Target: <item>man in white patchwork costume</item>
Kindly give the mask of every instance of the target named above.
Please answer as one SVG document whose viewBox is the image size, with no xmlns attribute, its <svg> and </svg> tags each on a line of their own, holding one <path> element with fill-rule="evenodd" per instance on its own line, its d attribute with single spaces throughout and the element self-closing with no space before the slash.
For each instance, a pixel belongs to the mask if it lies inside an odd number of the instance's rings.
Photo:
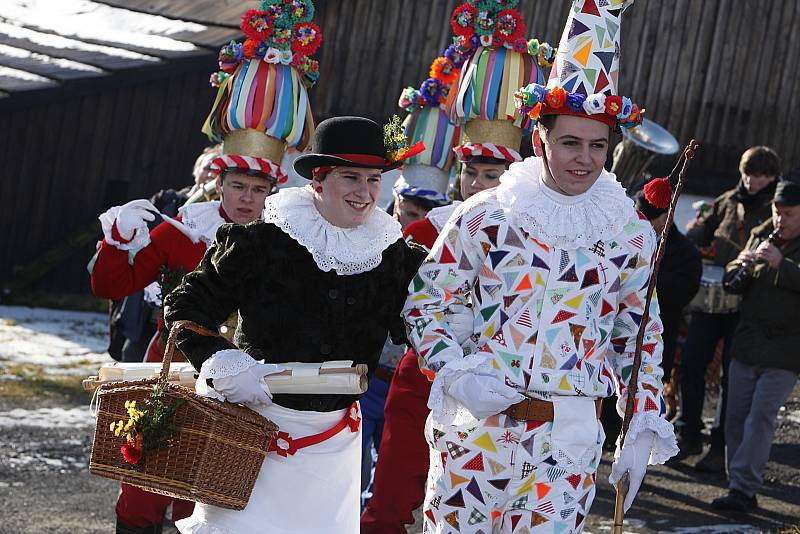
<svg viewBox="0 0 800 534">
<path fill-rule="evenodd" d="M 425 430 L 431 450 L 431 465 L 424 508 L 425 533 L 486 533 L 581 532 L 595 493 L 596 474 L 605 435 L 598 421 L 602 399 L 617 393 L 622 414 L 657 241 L 649 221 L 639 216 L 615 176 L 603 169 L 612 128 L 637 126 L 641 119 L 638 107 L 617 94 L 620 13 L 631 2 L 574 0 L 547 88 L 533 83 L 518 91 L 518 107 L 537 122 L 533 140 L 537 156 L 511 165 L 496 188 L 477 194 L 459 206 L 444 228 L 412 284 L 404 312 L 413 345 L 435 376 L 429 401 L 432 412 Z M 677 452 L 672 426 L 664 418 L 660 361 L 662 345 L 657 299 L 653 299 L 645 331 L 635 410 L 623 450 L 617 452 L 611 478 L 612 485 L 628 472 L 631 487 L 624 505 L 628 510 L 650 464 L 662 463 Z M 461 347 L 443 318 L 448 307 L 471 300 L 474 313 L 474 336 Z"/>
</svg>

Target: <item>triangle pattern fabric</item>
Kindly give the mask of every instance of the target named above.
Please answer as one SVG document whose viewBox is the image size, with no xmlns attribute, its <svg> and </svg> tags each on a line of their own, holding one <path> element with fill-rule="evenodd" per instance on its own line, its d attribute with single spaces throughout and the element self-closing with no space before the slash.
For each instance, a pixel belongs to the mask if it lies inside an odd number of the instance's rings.
<svg viewBox="0 0 800 534">
<path fill-rule="evenodd" d="M 495 250 L 489 252 L 489 255 L 493 270 L 495 268 L 496 268 L 503 258 L 509 254 L 509 251 L 505 250 Z"/>
<path fill-rule="evenodd" d="M 592 43 L 591 39 L 588 43 L 578 50 L 576 51 L 574 56 L 577 61 L 582 65 L 580 66 L 586 67 L 588 58 L 592 48 Z"/>
<path fill-rule="evenodd" d="M 483 453 L 478 453 L 477 455 L 465 463 L 462 467 L 465 470 L 480 471 L 484 471 Z"/>
<path fill-rule="evenodd" d="M 506 470 L 506 466 L 490 458 L 487 458 L 491 471 L 493 476 L 495 476 L 502 472 Z M 507 478 L 506 483 L 509 482 Z"/>
<path fill-rule="evenodd" d="M 473 444 L 484 450 L 489 451 L 496 454 L 497 450 L 491 436 L 488 432 L 484 432 L 481 436 L 472 441 Z"/>
<path fill-rule="evenodd" d="M 572 25 L 569 30 L 568 39 L 572 39 L 575 36 L 589 31 L 589 28 L 578 20 L 574 18 Z"/>
<path fill-rule="evenodd" d="M 548 265 L 541 258 L 535 254 L 532 254 L 533 258 L 532 259 L 531 266 L 543 269 L 548 269 Z"/>
<path fill-rule="evenodd" d="M 456 508 L 464 508 L 465 504 L 461 488 L 456 493 L 446 500 L 444 502 L 445 505 Z"/>
<path fill-rule="evenodd" d="M 524 245 L 515 231 L 511 228 L 509 228 L 506 234 L 504 244 L 507 246 L 523 249 L 525 248 Z"/>
<path fill-rule="evenodd" d="M 451 489 L 453 489 L 457 486 L 461 484 L 465 483 L 469 481 L 469 479 L 458 474 L 454 472 L 450 471 L 450 475 Z"/>
<path fill-rule="evenodd" d="M 594 1 L 595 0 L 585 0 L 583 7 L 580 12 L 597 16 L 601 16 Z"/>
<path fill-rule="evenodd" d="M 473 496 L 483 504 L 485 503 L 480 487 L 474 476 L 466 487 L 466 491 Z"/>
<path fill-rule="evenodd" d="M 442 264 L 456 263 L 455 259 L 447 246 L 442 246 L 442 249 L 439 260 L 439 263 Z"/>
<path fill-rule="evenodd" d="M 506 490 L 505 489 L 508 485 L 510 481 L 510 479 L 491 479 L 487 481 L 490 484 L 494 487 L 502 491 Z"/>
<path fill-rule="evenodd" d="M 577 282 L 578 280 L 576 273 L 575 266 L 573 265 L 557 280 L 567 282 Z"/>
</svg>

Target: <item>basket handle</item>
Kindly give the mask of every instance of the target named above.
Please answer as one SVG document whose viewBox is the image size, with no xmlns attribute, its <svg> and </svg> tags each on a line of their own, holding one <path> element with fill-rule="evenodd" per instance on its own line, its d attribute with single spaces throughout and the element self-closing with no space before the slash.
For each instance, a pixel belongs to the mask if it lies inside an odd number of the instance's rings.
<svg viewBox="0 0 800 534">
<path fill-rule="evenodd" d="M 187 329 L 204 336 L 222 337 L 217 333 L 194 322 L 189 320 L 181 320 L 174 323 L 169 333 L 164 356 L 162 363 L 162 368 L 159 377 L 159 382 L 164 383 L 168 382 L 169 369 L 176 346 L 176 342 L 177 336 L 182 330 Z"/>
</svg>

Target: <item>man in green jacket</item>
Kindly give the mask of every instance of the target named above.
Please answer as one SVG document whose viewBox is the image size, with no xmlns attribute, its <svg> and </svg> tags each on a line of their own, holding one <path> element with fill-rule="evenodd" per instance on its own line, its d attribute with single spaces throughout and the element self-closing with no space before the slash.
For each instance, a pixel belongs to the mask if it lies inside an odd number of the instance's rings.
<svg viewBox="0 0 800 534">
<path fill-rule="evenodd" d="M 705 379 L 706 369 L 713 359 L 718 342 L 724 340 L 719 416 L 711 432 L 711 447 L 706 456 L 694 465 L 699 471 L 724 472 L 725 431 L 724 426 L 727 397 L 727 370 L 730 360 L 729 347 L 739 316 L 737 307 L 727 307 L 723 309 L 696 309 L 692 311 L 689 329 L 680 364 L 680 380 L 681 400 L 680 415 L 675 424 L 679 433 L 678 445 L 681 452 L 672 460 L 679 460 L 702 452 L 701 432 L 703 428 L 702 415 L 706 388 Z M 686 234 L 720 270 L 735 259 L 746 243 L 752 229 L 770 218 L 770 205 L 774 194 L 776 178 L 780 173 L 780 159 L 773 149 L 765 146 L 754 146 L 745 151 L 740 160 L 739 168 L 741 179 L 738 185 L 716 198 L 711 211 L 691 224 Z"/>
<path fill-rule="evenodd" d="M 729 373 L 729 396 L 725 431 L 729 477 L 729 494 L 713 500 L 712 507 L 717 509 L 744 512 L 757 507 L 756 495 L 763 481 L 763 470 L 769 458 L 778 412 L 793 390 L 800 372 L 800 355 L 797 348 L 800 343 L 800 324 L 795 317 L 800 305 L 800 185 L 789 181 L 780 181 L 777 186 L 772 206 L 772 219 L 753 230 L 745 248 L 727 268 L 726 281 L 730 280 L 743 263 L 751 264 L 752 274 L 743 291 L 739 325 L 736 329 L 731 349 L 732 357 Z M 777 238 L 771 242 L 766 238 L 778 227 Z"/>
</svg>

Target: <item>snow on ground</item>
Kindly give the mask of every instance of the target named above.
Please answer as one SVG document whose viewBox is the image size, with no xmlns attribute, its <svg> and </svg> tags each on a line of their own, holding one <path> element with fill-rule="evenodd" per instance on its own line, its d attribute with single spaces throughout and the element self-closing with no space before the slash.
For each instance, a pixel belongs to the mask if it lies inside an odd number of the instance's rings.
<svg viewBox="0 0 800 534">
<path fill-rule="evenodd" d="M 105 353 L 108 341 L 107 316 L 99 313 L 45 309 L 14 306 L 0 306 L 0 379 L 7 380 L 14 377 L 3 368 L 13 364 L 25 364 L 42 367 L 48 374 L 59 375 L 86 375 L 95 373 L 101 363 L 109 363 L 110 357 Z"/>
<path fill-rule="evenodd" d="M 92 427 L 95 423 L 95 417 L 90 411 L 89 406 L 70 408 L 42 408 L 33 410 L 23 409 L 15 409 L 8 411 L 0 411 L 0 428 L 12 426 L 41 427 L 46 428 L 61 428 Z"/>
</svg>

